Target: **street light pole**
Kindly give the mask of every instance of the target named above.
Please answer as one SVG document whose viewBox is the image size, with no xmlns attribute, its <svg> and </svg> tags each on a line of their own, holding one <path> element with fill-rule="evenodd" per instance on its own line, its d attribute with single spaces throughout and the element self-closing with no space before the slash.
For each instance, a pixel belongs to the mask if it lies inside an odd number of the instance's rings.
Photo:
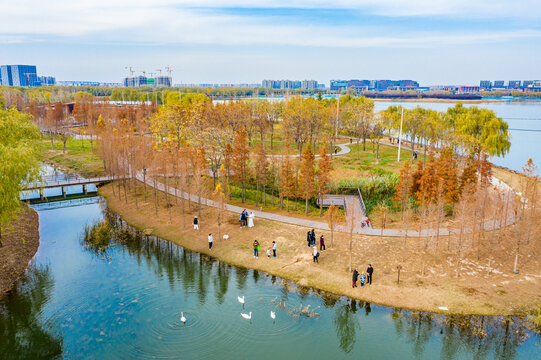
<svg viewBox="0 0 541 360">
<path fill-rule="evenodd" d="M 403 120 L 403 116 L 404 110 L 402 107 L 401 116 L 400 129 L 399 133 L 398 144 L 398 149 L 397 162 L 401 161 L 400 160 L 401 145 L 402 143 L 401 138 L 402 132 Z"/>
</svg>

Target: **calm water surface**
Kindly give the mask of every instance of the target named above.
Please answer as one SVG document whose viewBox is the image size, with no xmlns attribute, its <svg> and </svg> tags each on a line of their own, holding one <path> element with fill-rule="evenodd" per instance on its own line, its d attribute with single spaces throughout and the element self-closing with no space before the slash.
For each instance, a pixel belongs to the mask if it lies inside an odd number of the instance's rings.
<svg viewBox="0 0 541 360">
<path fill-rule="evenodd" d="M 264 273 L 230 266 L 162 240 L 134 233 L 113 239 L 105 253 L 95 252 L 83 245 L 80 239 L 84 226 L 104 218 L 105 203 L 95 198 L 80 200 L 84 205 L 39 211 L 41 245 L 27 273 L 12 292 L 0 299 L 0 359 L 67 358 L 80 359 L 201 359 L 205 358 L 228 359 L 460 359 L 541 359 L 541 339 L 520 326 L 520 320 L 491 317 L 444 317 L 395 309 L 316 293 Z M 320 315 L 313 317 L 299 315 L 297 308 L 308 306 Z M 251 323 L 240 316 L 241 311 L 253 311 Z M 237 300 L 239 295 L 245 296 L 245 310 Z M 187 324 L 180 323 L 181 311 L 187 317 Z M 277 311 L 275 323 L 269 316 L 271 310 Z M 487 336 L 479 336 L 482 330 Z"/>
</svg>

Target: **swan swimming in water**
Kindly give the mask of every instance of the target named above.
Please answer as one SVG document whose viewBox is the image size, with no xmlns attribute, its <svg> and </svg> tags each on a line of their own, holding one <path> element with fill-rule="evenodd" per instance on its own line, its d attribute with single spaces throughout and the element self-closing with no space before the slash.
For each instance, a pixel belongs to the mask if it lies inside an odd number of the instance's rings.
<svg viewBox="0 0 541 360">
<path fill-rule="evenodd" d="M 271 311 L 270 312 L 270 317 L 274 320 L 276 317 L 275 312 Z"/>
<path fill-rule="evenodd" d="M 244 319 L 251 320 L 252 312 L 249 312 L 249 314 L 241 313 L 241 315 Z"/>
<path fill-rule="evenodd" d="M 186 322 L 186 318 L 184 316 L 182 311 L 181 314 L 181 318 L 180 319 L 182 323 L 185 323 Z"/>
<path fill-rule="evenodd" d="M 240 297 L 239 295 L 238 297 L 238 302 L 242 304 L 243 304 L 245 303 L 244 296 Z"/>
</svg>

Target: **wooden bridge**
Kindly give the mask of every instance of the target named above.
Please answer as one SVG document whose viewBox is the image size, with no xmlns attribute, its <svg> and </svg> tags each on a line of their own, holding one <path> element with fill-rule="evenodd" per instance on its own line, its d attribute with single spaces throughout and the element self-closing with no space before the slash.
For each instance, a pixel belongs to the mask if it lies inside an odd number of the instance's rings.
<svg viewBox="0 0 541 360">
<path fill-rule="evenodd" d="M 81 173 L 83 174 L 71 175 L 67 174 L 55 175 L 51 175 L 43 177 L 40 182 L 29 183 L 24 186 L 25 191 L 39 190 L 41 199 L 45 198 L 42 190 L 54 188 L 62 188 L 62 197 L 66 197 L 66 188 L 72 186 L 82 186 L 82 190 L 83 194 L 87 194 L 87 185 L 98 185 L 124 178 L 121 176 L 96 176 L 96 173 L 89 174 Z"/>
</svg>

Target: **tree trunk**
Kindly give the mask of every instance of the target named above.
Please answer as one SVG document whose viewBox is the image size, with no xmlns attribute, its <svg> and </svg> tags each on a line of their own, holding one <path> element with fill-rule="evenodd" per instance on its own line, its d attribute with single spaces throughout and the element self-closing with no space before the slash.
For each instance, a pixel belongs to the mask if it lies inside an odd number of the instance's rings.
<svg viewBox="0 0 541 360">
<path fill-rule="evenodd" d="M 273 124 L 274 125 L 272 121 L 270 123 L 271 133 L 271 137 L 270 141 L 271 140 L 270 148 L 272 151 L 273 147 L 273 136 L 274 128 Z"/>
<path fill-rule="evenodd" d="M 259 182 L 256 181 L 256 207 L 260 206 L 259 205 Z"/>
<path fill-rule="evenodd" d="M 305 214 L 307 217 L 308 213 L 308 205 L 309 201 L 308 196 L 305 200 Z"/>
</svg>

